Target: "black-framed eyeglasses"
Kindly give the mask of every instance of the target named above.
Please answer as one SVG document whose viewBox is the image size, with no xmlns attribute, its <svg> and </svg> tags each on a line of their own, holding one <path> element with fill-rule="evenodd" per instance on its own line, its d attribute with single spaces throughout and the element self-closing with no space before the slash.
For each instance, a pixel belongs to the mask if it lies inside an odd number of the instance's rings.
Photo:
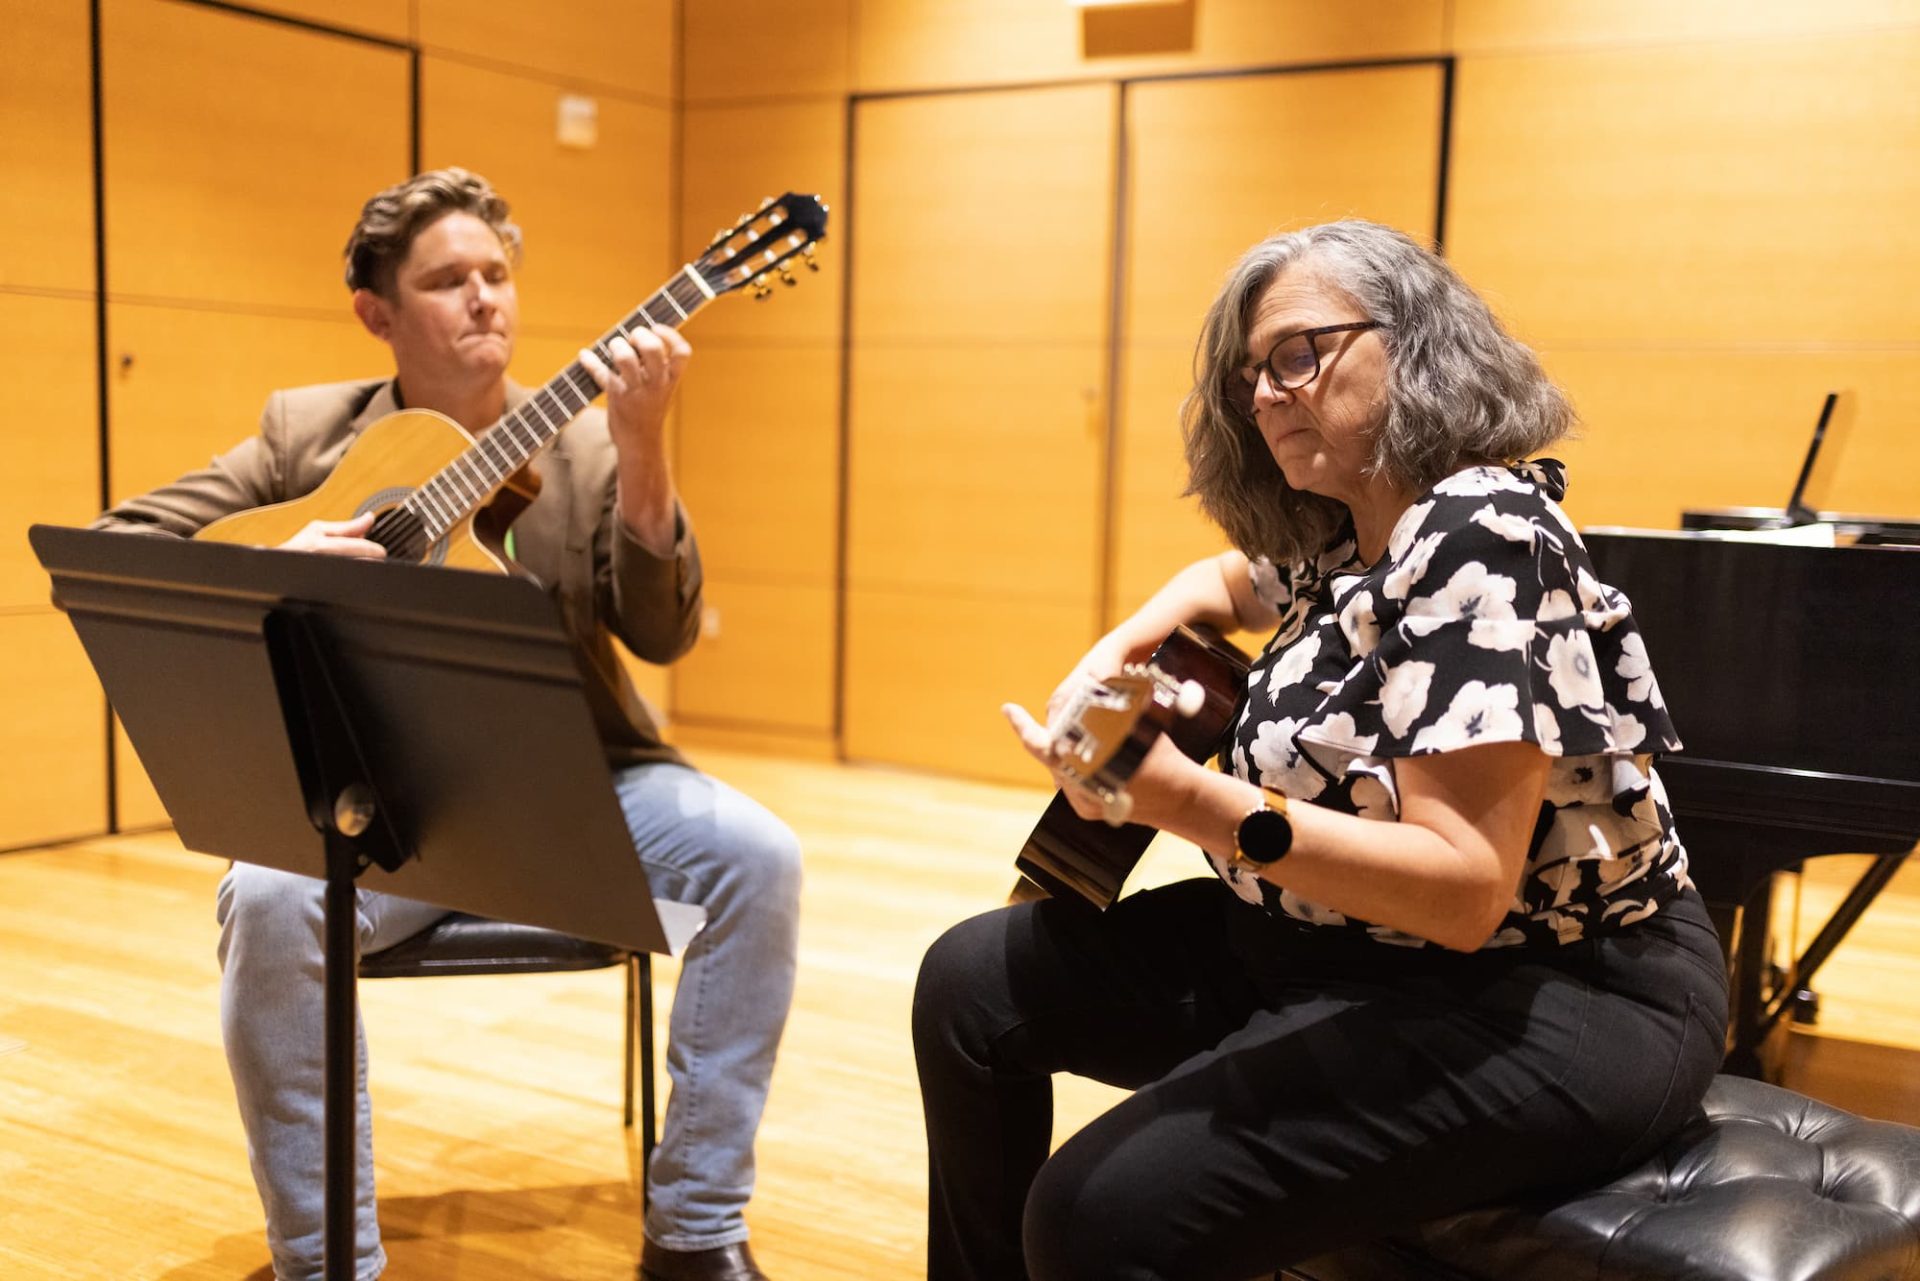
<svg viewBox="0 0 1920 1281">
<path fill-rule="evenodd" d="M 1286 335 L 1276 341 L 1264 359 L 1239 370 L 1236 398 L 1250 411 L 1260 375 L 1263 370 L 1275 390 L 1297 390 L 1313 382 L 1321 371 L 1318 339 L 1327 335 L 1384 328 L 1386 323 L 1372 319 L 1312 328 Z"/>
</svg>

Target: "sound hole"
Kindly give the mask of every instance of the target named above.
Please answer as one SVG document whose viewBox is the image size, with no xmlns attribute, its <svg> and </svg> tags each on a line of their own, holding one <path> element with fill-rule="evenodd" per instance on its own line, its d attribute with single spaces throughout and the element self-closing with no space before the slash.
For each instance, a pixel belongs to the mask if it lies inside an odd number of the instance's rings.
<svg viewBox="0 0 1920 1281">
<path fill-rule="evenodd" d="M 428 543 L 426 533 L 418 516 L 403 506 L 396 506 L 387 509 L 377 517 L 368 535 L 370 539 L 385 548 L 389 559 L 410 562 L 419 562 L 425 559 L 428 551 Z"/>
</svg>

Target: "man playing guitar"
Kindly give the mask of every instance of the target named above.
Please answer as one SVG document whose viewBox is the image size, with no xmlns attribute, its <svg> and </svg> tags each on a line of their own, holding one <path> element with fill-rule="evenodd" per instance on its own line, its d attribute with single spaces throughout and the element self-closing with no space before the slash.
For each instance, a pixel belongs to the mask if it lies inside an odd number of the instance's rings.
<svg viewBox="0 0 1920 1281">
<path fill-rule="evenodd" d="M 647 662 L 668 663 L 688 650 L 697 636 L 703 573 L 687 514 L 677 497 L 665 447 L 665 419 L 692 350 L 678 332 L 641 311 L 642 320 L 579 358 L 598 388 L 582 384 L 578 404 L 604 388 L 607 406 L 551 418 L 552 444 L 506 486 L 524 506 L 498 552 L 548 588 L 600 680 L 589 701 L 614 770 L 617 794 L 655 893 L 704 907 L 707 923 L 686 951 L 671 1023 L 671 1091 L 661 1143 L 652 1158 L 641 1277 L 650 1281 L 750 1281 L 763 1276 L 748 1251 L 743 1213 L 753 1182 L 753 1144 L 792 995 L 801 855 L 791 830 L 756 802 L 690 767 L 662 737 L 615 656 L 614 637 Z M 521 241 L 506 204 L 482 178 L 457 168 L 427 172 L 369 198 L 345 250 L 355 316 L 393 352 L 394 376 L 285 390 L 269 397 L 259 432 L 179 481 L 105 512 L 95 527 L 191 537 L 224 516 L 303 499 L 336 472 L 364 464 L 377 477 L 384 459 L 348 452 L 371 426 L 397 411 L 434 411 L 476 436 L 531 399 L 506 376 L 518 319 L 514 269 Z M 223 1032 L 279 1281 L 304 1281 L 321 1275 L 323 1212 L 323 882 L 239 862 L 218 889 Z M 320 554 L 383 558 L 398 544 L 375 527 L 391 496 L 374 489 L 357 515 L 307 520 L 278 546 Z M 446 910 L 362 889 L 358 894 L 358 948 L 377 952 L 431 926 Z M 374 1203 L 370 1130 L 358 1126 L 355 1276 L 376 1277 L 385 1264 Z M 358 1108 L 367 1111 L 363 1066 Z"/>
</svg>

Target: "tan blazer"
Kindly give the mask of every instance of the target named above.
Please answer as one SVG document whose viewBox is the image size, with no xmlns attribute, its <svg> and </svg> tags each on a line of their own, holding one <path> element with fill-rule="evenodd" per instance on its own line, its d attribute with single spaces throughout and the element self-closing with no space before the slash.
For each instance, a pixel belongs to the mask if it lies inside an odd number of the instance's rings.
<svg viewBox="0 0 1920 1281">
<path fill-rule="evenodd" d="M 543 482 L 540 495 L 512 525 L 515 560 L 555 596 L 567 627 L 579 644 L 596 727 L 614 766 L 683 759 L 661 740 L 656 719 L 629 680 L 613 645 L 614 636 L 643 661 L 665 664 L 687 652 L 697 637 L 703 579 L 698 552 L 684 508 L 678 512 L 676 547 L 669 558 L 656 557 L 632 538 L 615 514 L 615 455 L 603 410 L 591 406 L 566 426 L 534 465 Z M 305 496 L 323 481 L 363 429 L 397 407 L 393 379 L 318 385 L 274 392 L 264 408 L 259 432 L 168 486 L 117 505 L 93 522 L 93 527 L 189 537 L 220 516 Z M 509 407 L 527 399 L 527 390 L 509 385 Z"/>
</svg>

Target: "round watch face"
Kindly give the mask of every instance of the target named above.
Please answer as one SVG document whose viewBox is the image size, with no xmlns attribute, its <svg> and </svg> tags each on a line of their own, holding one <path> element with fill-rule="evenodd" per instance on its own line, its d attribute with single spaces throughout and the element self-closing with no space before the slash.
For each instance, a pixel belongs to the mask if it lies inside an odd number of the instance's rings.
<svg viewBox="0 0 1920 1281">
<path fill-rule="evenodd" d="M 1241 855 L 1247 860 L 1262 864 L 1270 863 L 1284 856 L 1290 848 L 1293 834 L 1290 821 L 1285 813 L 1269 808 L 1262 808 L 1247 815 L 1240 823 L 1237 834 L 1237 842 Z"/>
</svg>

